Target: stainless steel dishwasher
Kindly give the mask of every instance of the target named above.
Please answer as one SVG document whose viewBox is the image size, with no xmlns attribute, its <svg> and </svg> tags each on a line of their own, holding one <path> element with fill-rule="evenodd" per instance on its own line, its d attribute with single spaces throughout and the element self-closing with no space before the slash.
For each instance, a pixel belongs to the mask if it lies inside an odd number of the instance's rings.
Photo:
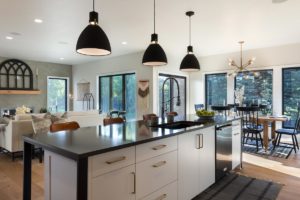
<svg viewBox="0 0 300 200">
<path fill-rule="evenodd" d="M 227 174 L 231 169 L 232 171 L 232 122 L 216 126 L 216 181 L 217 181 Z"/>
</svg>

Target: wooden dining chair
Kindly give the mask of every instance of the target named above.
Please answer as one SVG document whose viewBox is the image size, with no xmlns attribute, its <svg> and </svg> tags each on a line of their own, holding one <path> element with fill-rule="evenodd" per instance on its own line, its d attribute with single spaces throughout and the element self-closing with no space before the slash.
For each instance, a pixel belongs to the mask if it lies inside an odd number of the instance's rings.
<svg viewBox="0 0 300 200">
<path fill-rule="evenodd" d="M 72 122 L 60 123 L 55 123 L 50 126 L 50 130 L 51 132 L 55 132 L 67 130 L 75 130 L 81 127 L 79 125 L 77 122 L 73 121 Z"/>
<path fill-rule="evenodd" d="M 168 112 L 167 115 L 171 115 L 176 116 L 178 115 L 178 113 L 174 111 L 170 112 Z"/>
<path fill-rule="evenodd" d="M 117 118 L 107 118 L 103 119 L 103 124 L 104 126 L 113 124 L 117 124 L 124 123 L 125 122 L 123 118 L 119 117 L 115 117 Z"/>
<path fill-rule="evenodd" d="M 247 142 L 249 138 L 252 141 L 254 138 L 256 143 L 256 149 L 258 152 L 259 148 L 259 143 L 257 142 L 260 142 L 262 147 L 263 147 L 263 142 L 261 134 L 262 131 L 263 133 L 263 126 L 261 126 L 258 122 L 258 117 L 259 107 L 255 107 L 249 106 L 251 107 L 237 107 L 237 110 L 239 114 L 242 118 L 242 122 L 243 140 L 243 145 Z M 251 138 L 250 136 L 251 133 Z"/>
<path fill-rule="evenodd" d="M 157 117 L 157 115 L 153 113 L 149 114 L 144 114 L 143 117 L 143 121 L 147 121 L 151 119 L 153 117 Z"/>
</svg>

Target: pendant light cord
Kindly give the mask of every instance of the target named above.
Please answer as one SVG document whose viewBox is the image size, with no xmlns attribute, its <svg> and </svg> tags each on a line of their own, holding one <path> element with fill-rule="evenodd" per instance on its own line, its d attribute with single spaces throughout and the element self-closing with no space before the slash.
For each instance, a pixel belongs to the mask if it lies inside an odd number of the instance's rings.
<svg viewBox="0 0 300 200">
<path fill-rule="evenodd" d="M 93 1 L 93 11 L 95 11 L 95 4 L 94 0 Z"/>
<path fill-rule="evenodd" d="M 191 47 L 191 16 L 189 16 L 189 44 Z"/>
<path fill-rule="evenodd" d="M 156 1 L 154 0 L 154 34 L 156 31 Z"/>
</svg>

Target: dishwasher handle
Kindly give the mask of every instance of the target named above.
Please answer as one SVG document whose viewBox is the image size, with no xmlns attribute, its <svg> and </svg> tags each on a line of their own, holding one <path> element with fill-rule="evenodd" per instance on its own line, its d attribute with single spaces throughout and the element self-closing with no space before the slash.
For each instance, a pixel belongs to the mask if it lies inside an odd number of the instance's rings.
<svg viewBox="0 0 300 200">
<path fill-rule="evenodd" d="M 232 123 L 228 123 L 230 124 L 225 124 L 215 128 L 217 129 L 215 130 L 220 131 L 224 128 L 228 128 L 232 127 Z"/>
</svg>

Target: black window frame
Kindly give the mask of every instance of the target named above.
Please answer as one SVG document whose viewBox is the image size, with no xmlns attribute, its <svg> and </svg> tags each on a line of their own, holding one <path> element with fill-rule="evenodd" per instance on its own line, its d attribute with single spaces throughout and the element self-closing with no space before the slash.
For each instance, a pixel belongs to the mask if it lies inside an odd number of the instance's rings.
<svg viewBox="0 0 300 200">
<path fill-rule="evenodd" d="M 103 111 L 102 110 L 101 104 L 102 106 L 101 97 L 101 78 L 109 78 L 109 96 L 110 94 L 109 99 L 110 97 L 109 106 L 109 110 L 112 110 L 112 101 L 111 103 L 113 87 L 112 81 L 113 77 L 117 76 L 121 76 L 122 78 L 122 110 L 126 110 L 126 76 L 129 75 L 135 75 L 136 77 L 136 73 L 134 72 L 129 73 L 113 74 L 109 75 L 99 76 L 98 79 L 99 94 L 98 95 L 99 110 Z"/>
<path fill-rule="evenodd" d="M 272 71 L 272 113 L 273 111 L 274 106 L 273 104 L 274 102 L 273 101 L 274 93 L 273 89 L 274 83 L 274 70 L 272 69 L 263 69 L 259 70 L 254 70 L 250 72 L 261 72 L 268 71 Z M 236 75 L 234 78 L 234 90 L 236 90 Z M 235 101 L 235 97 L 234 99 L 234 103 L 236 103 Z"/>
<path fill-rule="evenodd" d="M 227 73 L 225 72 L 222 72 L 218 73 L 213 73 L 205 74 L 205 81 L 204 79 L 205 83 L 205 109 L 208 109 L 207 98 L 208 89 L 207 86 L 207 82 L 208 76 L 215 75 L 223 75 L 227 76 Z M 227 94 L 228 96 L 227 91 L 226 89 L 226 94 L 225 105 L 227 105 Z M 227 79 L 226 80 L 226 88 L 228 88 Z"/>
<path fill-rule="evenodd" d="M 185 86 L 184 97 L 185 101 L 184 110 L 185 116 L 187 113 L 187 97 L 186 99 L 187 95 L 187 77 L 178 75 L 169 74 L 163 73 L 159 73 L 158 76 L 158 80 L 160 76 L 166 77 L 169 78 L 179 78 L 184 80 L 184 88 Z M 174 93 L 174 80 L 170 81 L 170 96 L 172 97 L 174 96 L 173 91 Z M 173 109 L 173 103 L 174 105 L 173 101 L 170 101 L 170 112 L 171 112 L 175 111 Z M 159 88 L 159 93 L 161 92 L 162 88 Z M 160 98 L 159 100 L 159 106 L 160 104 Z M 161 109 L 160 107 L 159 109 Z M 158 96 L 159 98 L 159 95 Z"/>
<path fill-rule="evenodd" d="M 284 71 L 287 70 L 296 70 L 294 69 L 300 70 L 300 66 L 296 67 L 290 67 L 282 68 L 282 77 L 281 81 L 282 87 L 282 98 L 281 96 L 282 100 L 281 98 L 282 102 L 282 114 L 284 114 Z M 288 129 L 294 129 L 294 127 L 285 126 L 285 124 L 286 123 L 282 122 L 282 127 Z M 299 101 L 300 103 L 300 100 Z"/>
<path fill-rule="evenodd" d="M 48 77 L 48 80 L 53 79 L 58 80 L 64 80 L 66 84 L 65 85 L 65 111 L 68 111 L 68 92 L 69 82 L 69 78 L 65 77 L 67 78 L 63 77 Z M 47 90 L 48 88 L 48 81 L 47 82 Z M 47 93 L 47 98 L 48 99 L 48 94 Z M 49 100 L 47 100 L 47 105 L 48 103 L 48 101 Z M 46 106 L 48 107 L 48 105 Z"/>
</svg>

